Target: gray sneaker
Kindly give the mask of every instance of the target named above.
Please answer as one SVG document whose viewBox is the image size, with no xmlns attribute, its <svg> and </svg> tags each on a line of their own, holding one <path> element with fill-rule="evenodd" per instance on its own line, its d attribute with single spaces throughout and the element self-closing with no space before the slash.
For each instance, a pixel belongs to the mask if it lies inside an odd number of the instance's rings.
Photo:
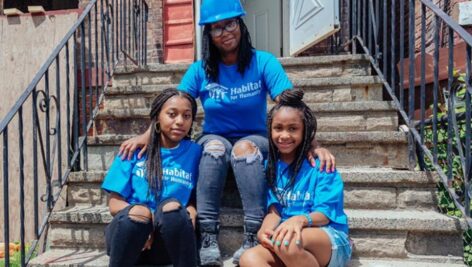
<svg viewBox="0 0 472 267">
<path fill-rule="evenodd" d="M 200 255 L 200 262 L 201 266 L 222 266 L 221 254 L 219 249 L 218 242 L 217 234 L 215 233 L 201 232 L 202 238 L 202 243 L 199 255 Z"/>
<path fill-rule="evenodd" d="M 242 246 L 233 254 L 233 264 L 234 264 L 238 265 L 241 256 L 246 250 L 255 246 L 259 244 L 257 240 L 257 238 L 256 234 L 252 233 L 244 233 L 244 238 Z"/>
</svg>

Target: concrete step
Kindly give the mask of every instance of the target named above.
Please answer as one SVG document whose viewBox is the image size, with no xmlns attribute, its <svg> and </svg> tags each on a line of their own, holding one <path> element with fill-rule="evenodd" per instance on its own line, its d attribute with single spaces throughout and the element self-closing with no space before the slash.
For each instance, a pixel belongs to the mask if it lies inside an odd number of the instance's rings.
<svg viewBox="0 0 472 267">
<path fill-rule="evenodd" d="M 293 87 L 301 89 L 305 91 L 304 101 L 315 103 L 363 101 L 382 101 L 382 89 L 383 85 L 380 79 L 375 76 L 356 76 L 350 77 L 340 76 L 342 77 L 318 78 L 302 78 L 292 79 Z M 105 108 L 122 108 L 131 106 L 136 107 L 149 107 L 154 97 L 163 90 L 170 87 L 177 87 L 178 83 L 167 83 L 169 84 L 147 85 L 115 85 L 107 91 Z"/>
<path fill-rule="evenodd" d="M 74 266 L 93 267 L 104 267 L 108 266 L 108 257 L 104 250 L 96 249 L 57 249 L 51 250 L 35 258 L 30 262 L 29 266 L 34 267 L 41 267 L 45 266 L 56 267 L 70 267 Z M 412 259 L 403 260 L 393 259 L 375 259 L 369 258 L 353 259 L 348 266 L 351 267 L 462 267 L 466 266 L 460 257 L 412 257 Z M 225 258 L 224 267 L 231 267 L 235 266 L 231 261 L 231 257 L 227 256 Z M 171 267 L 170 265 L 164 267 Z"/>
<path fill-rule="evenodd" d="M 292 58 L 280 58 L 279 60 L 290 78 L 305 78 L 328 77 L 355 76 L 370 75 L 371 70 L 369 60 L 363 55 L 336 55 L 334 56 L 306 57 Z M 183 75 L 188 68 L 189 64 L 151 64 L 145 67 L 129 66 L 125 66 L 118 67 L 114 74 L 113 84 L 116 86 L 131 85 L 159 84 L 172 83 L 179 83 Z"/>
<path fill-rule="evenodd" d="M 457 257 L 462 257 L 463 253 L 462 236 L 462 230 L 466 229 L 466 223 L 462 220 L 445 216 L 434 211 L 345 209 L 349 219 L 351 238 L 354 242 L 354 257 L 374 257 L 408 259 L 410 255 L 443 256 L 451 255 Z M 107 207 L 75 207 L 53 213 L 50 218 L 51 227 L 49 237 L 51 248 L 104 248 L 104 226 L 112 220 Z M 220 243 L 225 254 L 230 255 L 240 246 L 242 239 L 242 230 L 243 218 L 241 209 L 222 209 L 221 222 Z"/>
<path fill-rule="evenodd" d="M 345 102 L 323 103 L 310 103 L 309 105 L 316 114 L 318 125 L 318 132 L 331 132 L 342 131 L 346 132 L 363 131 L 395 131 L 398 127 L 398 116 L 392 102 L 374 101 L 367 101 L 365 102 Z M 148 128 L 150 123 L 149 116 L 150 108 L 125 107 L 114 107 L 107 101 L 104 109 L 99 112 L 95 121 L 98 134 L 139 134 L 143 132 Z M 196 122 L 194 127 L 201 130 L 203 117 L 203 111 L 200 106 L 197 116 Z M 272 103 L 268 108 L 272 108 Z"/>
<path fill-rule="evenodd" d="M 40 255 L 32 260 L 29 266 L 34 267 L 43 267 L 47 266 L 52 267 L 75 267 L 79 266 L 84 267 L 108 267 L 108 262 L 109 258 L 103 249 L 52 249 Z M 236 265 L 232 263 L 232 255 L 223 255 L 223 267 L 236 267 Z M 146 267 L 172 267 L 172 265 L 159 266 L 153 265 L 146 265 Z"/>
<path fill-rule="evenodd" d="M 345 208 L 370 209 L 405 209 L 409 208 L 422 209 L 434 209 L 436 201 L 436 184 L 438 180 L 438 176 L 428 172 L 401 171 L 385 168 L 338 168 L 345 184 L 344 198 Z M 73 172 L 69 178 L 67 190 L 68 200 L 69 206 L 91 206 L 106 205 L 107 201 L 107 194 L 100 189 L 101 184 L 105 175 L 106 171 Z M 228 177 L 222 204 L 225 206 L 241 208 L 241 202 L 238 190 L 235 184 L 233 177 Z"/>
<path fill-rule="evenodd" d="M 370 132 L 323 132 L 317 133 L 316 137 L 322 146 L 330 150 L 336 157 L 337 166 L 342 167 L 387 167 L 401 169 L 409 169 L 407 143 L 407 139 L 405 134 L 401 132 L 382 132 L 372 131 Z M 88 138 L 88 164 L 90 170 L 104 170 L 108 169 L 114 158 L 118 150 L 120 144 L 135 135 L 102 135 Z"/>
<path fill-rule="evenodd" d="M 369 258 L 353 259 L 348 266 L 351 267 L 462 267 L 466 266 L 463 261 L 462 257 L 455 257 L 451 256 L 447 257 L 418 257 L 412 256 L 411 259 L 404 260 L 392 259 L 377 259 Z"/>
</svg>

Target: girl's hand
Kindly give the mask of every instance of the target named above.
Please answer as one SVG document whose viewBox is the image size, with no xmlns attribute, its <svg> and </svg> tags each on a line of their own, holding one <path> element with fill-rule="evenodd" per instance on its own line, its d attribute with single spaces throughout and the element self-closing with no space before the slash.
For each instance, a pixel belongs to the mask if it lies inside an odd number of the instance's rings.
<svg viewBox="0 0 472 267">
<path fill-rule="evenodd" d="M 306 218 L 303 216 L 293 216 L 281 224 L 276 228 L 274 233 L 272 237 L 273 245 L 274 247 L 278 247 L 282 246 L 288 247 L 293 237 L 295 237 L 295 241 L 297 245 L 301 245 L 301 232 L 306 222 Z"/>
<path fill-rule="evenodd" d="M 146 250 L 150 250 L 152 246 L 153 240 L 154 238 L 153 233 L 151 233 L 148 238 L 148 239 L 144 245 L 143 249 L 142 250 L 142 251 Z"/>
<path fill-rule="evenodd" d="M 122 160 L 128 159 L 129 160 L 132 158 L 133 154 L 136 149 L 141 148 L 141 150 L 138 155 L 138 159 L 140 159 L 143 155 L 147 149 L 149 142 L 150 136 L 149 138 L 150 133 L 148 129 L 144 134 L 136 136 L 125 141 L 121 144 L 118 154 L 118 156 L 121 156 Z"/>
<path fill-rule="evenodd" d="M 335 162 L 335 158 L 327 149 L 320 147 L 318 147 L 311 150 L 308 153 L 308 159 L 313 167 L 317 166 L 316 165 L 315 158 L 316 155 L 319 158 L 320 162 L 320 168 L 319 166 L 320 171 L 323 171 L 324 167 L 326 167 L 326 171 L 327 173 L 334 172 L 336 166 Z"/>
<path fill-rule="evenodd" d="M 257 234 L 257 237 L 260 244 L 264 247 L 272 251 L 273 251 L 273 244 L 271 240 L 272 235 L 273 237 L 274 231 L 271 229 L 260 229 Z"/>
<path fill-rule="evenodd" d="M 190 205 L 186 207 L 186 209 L 192 222 L 192 224 L 195 231 L 196 223 L 197 211 L 195 207 L 196 206 Z"/>
</svg>

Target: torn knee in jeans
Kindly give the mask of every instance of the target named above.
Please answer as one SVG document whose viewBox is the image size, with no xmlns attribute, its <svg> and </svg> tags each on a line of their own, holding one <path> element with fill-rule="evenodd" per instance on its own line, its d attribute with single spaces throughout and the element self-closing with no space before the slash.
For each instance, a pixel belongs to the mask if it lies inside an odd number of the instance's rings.
<svg viewBox="0 0 472 267">
<path fill-rule="evenodd" d="M 225 145 L 219 140 L 211 140 L 204 145 L 203 152 L 208 154 L 214 157 L 215 158 L 219 158 L 223 156 L 225 154 L 226 150 Z"/>
<path fill-rule="evenodd" d="M 236 160 L 246 160 L 247 163 L 251 163 L 257 160 L 262 160 L 262 154 L 257 146 L 252 142 L 248 140 L 241 140 L 243 141 L 238 141 L 234 146 L 232 153 L 232 158 Z"/>
<path fill-rule="evenodd" d="M 162 212 L 168 212 L 172 211 L 177 210 L 181 207 L 180 203 L 173 201 L 171 201 L 167 203 L 162 207 Z"/>
<path fill-rule="evenodd" d="M 136 205 L 131 208 L 128 214 L 129 219 L 130 219 L 135 222 L 144 223 L 148 223 L 151 221 L 152 217 L 151 211 L 147 207 L 140 205 Z"/>
</svg>

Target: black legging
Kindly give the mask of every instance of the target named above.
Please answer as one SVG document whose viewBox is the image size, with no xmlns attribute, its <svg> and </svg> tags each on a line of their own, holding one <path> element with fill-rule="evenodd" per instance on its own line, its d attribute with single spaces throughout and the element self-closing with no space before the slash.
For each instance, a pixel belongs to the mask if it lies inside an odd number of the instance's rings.
<svg viewBox="0 0 472 267">
<path fill-rule="evenodd" d="M 154 233 L 154 239 L 151 250 L 141 251 L 153 228 L 152 222 L 139 222 L 129 218 L 129 212 L 132 207 L 131 205 L 120 211 L 106 228 L 105 232 L 106 236 L 107 253 L 110 257 L 109 266 L 113 267 L 122 266 L 133 266 L 136 264 L 148 264 L 159 265 L 172 264 L 176 267 L 192 267 L 197 266 L 197 259 L 196 240 L 194 231 L 191 220 L 185 208 L 181 206 L 179 209 L 166 212 L 162 212 L 162 207 L 170 200 L 160 205 L 155 214 L 156 225 Z"/>
</svg>

